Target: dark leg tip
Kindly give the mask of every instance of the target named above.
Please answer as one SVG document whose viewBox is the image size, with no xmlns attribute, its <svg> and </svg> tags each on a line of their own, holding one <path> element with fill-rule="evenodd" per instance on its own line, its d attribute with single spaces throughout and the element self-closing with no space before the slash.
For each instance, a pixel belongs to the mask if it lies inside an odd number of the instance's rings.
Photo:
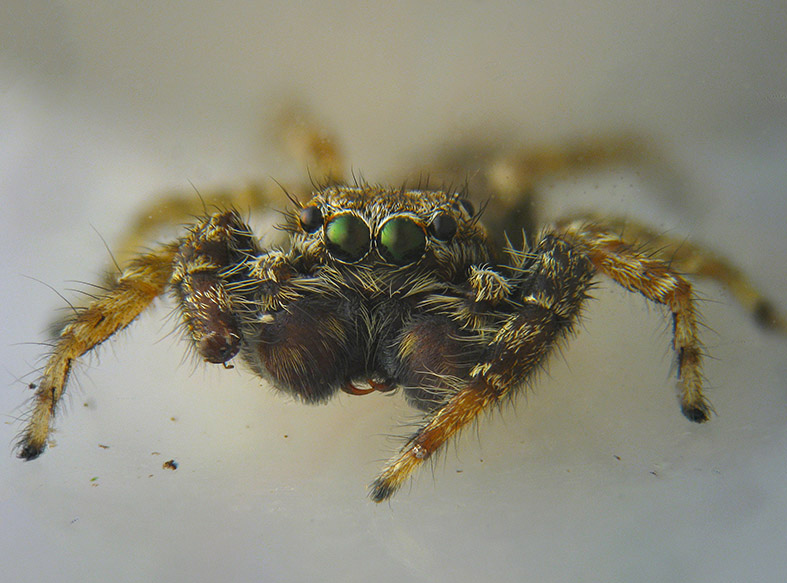
<svg viewBox="0 0 787 583">
<path fill-rule="evenodd" d="M 44 445 L 39 447 L 27 442 L 22 441 L 17 445 L 16 450 L 17 457 L 25 461 L 31 461 L 39 457 L 43 452 L 46 446 Z"/>
<path fill-rule="evenodd" d="M 710 416 L 710 410 L 707 404 L 703 403 L 698 406 L 682 406 L 682 412 L 685 417 L 691 421 L 697 423 L 703 423 L 709 420 Z"/>
<path fill-rule="evenodd" d="M 769 301 L 762 299 L 757 302 L 754 308 L 754 317 L 756 322 L 763 328 L 773 330 L 779 328 L 779 321 L 778 316 L 774 307 Z"/>
<path fill-rule="evenodd" d="M 369 494 L 370 498 L 376 503 L 380 503 L 390 498 L 396 490 L 378 478 L 371 486 Z"/>
</svg>

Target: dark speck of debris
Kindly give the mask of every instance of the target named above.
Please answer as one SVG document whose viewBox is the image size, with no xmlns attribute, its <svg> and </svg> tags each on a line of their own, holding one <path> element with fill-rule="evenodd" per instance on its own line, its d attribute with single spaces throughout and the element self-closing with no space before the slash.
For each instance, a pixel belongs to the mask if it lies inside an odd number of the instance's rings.
<svg viewBox="0 0 787 583">
<path fill-rule="evenodd" d="M 178 467 L 178 463 L 174 460 L 169 460 L 165 462 L 164 462 L 162 466 L 163 470 L 164 469 L 176 470 Z"/>
</svg>

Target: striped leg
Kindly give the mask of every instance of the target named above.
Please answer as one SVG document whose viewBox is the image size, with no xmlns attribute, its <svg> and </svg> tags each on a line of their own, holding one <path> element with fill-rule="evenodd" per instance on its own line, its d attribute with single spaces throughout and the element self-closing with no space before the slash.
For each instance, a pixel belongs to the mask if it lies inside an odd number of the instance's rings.
<svg viewBox="0 0 787 583">
<path fill-rule="evenodd" d="M 547 233 L 534 251 L 537 257 L 535 263 L 522 279 L 514 282 L 516 287 L 508 299 L 519 304 L 516 311 L 504 319 L 486 351 L 488 358 L 471 369 L 469 383 L 454 394 L 438 409 L 428 417 L 425 423 L 411 438 L 401 452 L 386 465 L 371 487 L 370 496 L 377 503 L 390 497 L 423 461 L 428 458 L 459 431 L 477 419 L 480 413 L 507 396 L 526 381 L 531 373 L 541 365 L 552 350 L 572 329 L 594 273 L 593 269 L 582 252 L 572 248 L 570 243 Z"/>
<path fill-rule="evenodd" d="M 621 234 L 628 241 L 635 241 L 646 246 L 651 257 L 658 258 L 668 263 L 672 269 L 680 273 L 711 279 L 726 287 L 733 296 L 761 327 L 787 334 L 787 319 L 755 286 L 742 271 L 728 260 L 701 246 L 685 239 L 658 232 L 652 228 L 630 219 L 587 214 L 573 217 L 563 223 L 578 222 L 602 224 L 608 229 Z"/>
<path fill-rule="evenodd" d="M 128 325 L 151 304 L 154 299 L 163 293 L 170 281 L 177 244 L 170 244 L 150 253 L 138 256 L 122 274 L 115 286 L 81 310 L 63 329 L 45 366 L 34 397 L 35 404 L 29 420 L 17 445 L 18 457 L 28 460 L 35 459 L 44 451 L 58 404 L 65 391 L 65 386 L 74 361 Z"/>
<path fill-rule="evenodd" d="M 631 244 L 604 226 L 576 220 L 560 228 L 566 238 L 574 241 L 579 248 L 584 249 L 596 270 L 608 276 L 628 290 L 638 292 L 651 301 L 664 305 L 671 311 L 673 320 L 673 346 L 677 356 L 678 372 L 678 388 L 682 411 L 687 418 L 695 422 L 705 422 L 710 415 L 710 406 L 702 392 L 701 357 L 701 346 L 698 338 L 696 317 L 691 284 L 664 261 L 636 250 Z"/>
</svg>

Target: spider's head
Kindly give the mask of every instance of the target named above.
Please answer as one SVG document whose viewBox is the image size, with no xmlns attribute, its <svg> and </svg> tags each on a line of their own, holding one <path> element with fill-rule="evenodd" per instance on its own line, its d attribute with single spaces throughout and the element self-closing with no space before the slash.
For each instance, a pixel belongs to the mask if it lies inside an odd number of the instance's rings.
<svg viewBox="0 0 787 583">
<path fill-rule="evenodd" d="M 488 243 L 485 231 L 480 225 L 472 203 L 457 193 L 382 188 L 365 186 L 344 186 L 330 187 L 317 192 L 312 199 L 296 211 L 292 226 L 294 246 L 324 264 L 378 268 L 401 271 L 423 267 L 440 271 L 450 278 L 471 264 L 489 261 Z"/>
</svg>

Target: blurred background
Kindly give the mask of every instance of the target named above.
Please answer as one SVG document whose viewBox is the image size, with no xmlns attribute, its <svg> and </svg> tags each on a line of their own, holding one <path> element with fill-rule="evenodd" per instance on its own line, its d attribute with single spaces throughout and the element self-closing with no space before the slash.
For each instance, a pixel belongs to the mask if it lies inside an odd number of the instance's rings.
<svg viewBox="0 0 787 583">
<path fill-rule="evenodd" d="M 366 500 L 366 487 L 416 418 L 398 396 L 338 397 L 327 406 L 305 407 L 275 393 L 240 368 L 227 371 L 194 363 L 179 340 L 170 302 L 163 302 L 76 369 L 52 448 L 41 459 L 23 465 L 10 451 L 52 316 L 87 282 L 97 281 L 119 239 L 139 207 L 164 192 L 302 179 L 307 170 L 276 148 L 269 129 L 281 107 L 301 103 L 339 137 L 349 163 L 370 182 L 399 181 L 440 151 L 475 142 L 520 146 L 632 130 L 656 143 L 665 180 L 623 166 L 547 182 L 541 190 L 548 216 L 588 207 L 641 219 L 664 231 L 701 242 L 733 259 L 781 307 L 787 310 L 787 75 L 787 9 L 782 3 L 656 2 L 216 2 L 59 3 L 7 0 L 0 6 L 0 344 L 2 351 L 0 406 L 0 564 L 8 581 L 264 580 L 269 581 L 782 581 L 787 520 L 787 342 L 756 327 L 723 288 L 700 283 L 709 393 L 718 415 L 701 427 L 682 418 L 674 396 L 668 320 L 663 312 L 605 282 L 597 290 L 579 334 L 515 406 L 494 413 L 462 436 L 386 505 Z M 176 471 L 161 468 L 169 458 L 179 462 Z"/>
</svg>

